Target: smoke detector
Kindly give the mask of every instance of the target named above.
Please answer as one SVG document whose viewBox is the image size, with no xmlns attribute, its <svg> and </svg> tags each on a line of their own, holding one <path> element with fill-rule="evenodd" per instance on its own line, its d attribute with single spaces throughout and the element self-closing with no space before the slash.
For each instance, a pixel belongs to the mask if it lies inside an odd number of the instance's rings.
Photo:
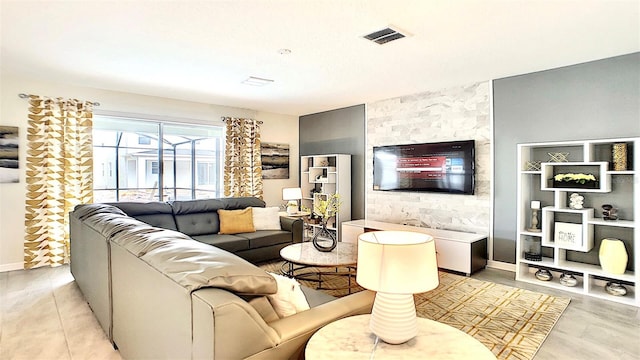
<svg viewBox="0 0 640 360">
<path fill-rule="evenodd" d="M 410 36 L 407 32 L 404 33 L 394 27 L 389 26 L 385 28 L 371 33 L 362 37 L 366 39 L 374 42 L 381 45 L 396 40 L 409 36 Z"/>
</svg>

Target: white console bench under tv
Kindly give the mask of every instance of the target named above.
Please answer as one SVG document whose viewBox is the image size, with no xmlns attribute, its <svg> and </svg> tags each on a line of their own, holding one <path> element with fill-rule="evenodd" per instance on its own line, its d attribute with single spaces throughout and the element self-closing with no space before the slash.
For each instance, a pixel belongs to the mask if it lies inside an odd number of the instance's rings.
<svg viewBox="0 0 640 360">
<path fill-rule="evenodd" d="M 358 237 L 361 234 L 368 231 L 409 231 L 425 233 L 434 237 L 435 242 L 438 267 L 444 269 L 466 274 L 467 276 L 477 271 L 485 268 L 487 263 L 487 235 L 478 234 L 447 230 L 427 228 L 369 220 L 355 220 L 342 223 L 342 241 L 357 243 Z"/>
</svg>

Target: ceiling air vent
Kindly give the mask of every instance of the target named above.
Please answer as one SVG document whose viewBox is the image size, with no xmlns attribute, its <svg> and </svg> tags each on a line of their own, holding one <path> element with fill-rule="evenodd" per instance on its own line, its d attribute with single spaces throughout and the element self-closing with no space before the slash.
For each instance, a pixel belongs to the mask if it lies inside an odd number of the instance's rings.
<svg viewBox="0 0 640 360">
<path fill-rule="evenodd" d="M 388 27 L 387 28 L 380 30 L 374 32 L 370 34 L 364 36 L 364 38 L 372 41 L 377 43 L 381 45 L 389 42 L 395 40 L 402 38 L 407 36 L 392 28 Z"/>
</svg>

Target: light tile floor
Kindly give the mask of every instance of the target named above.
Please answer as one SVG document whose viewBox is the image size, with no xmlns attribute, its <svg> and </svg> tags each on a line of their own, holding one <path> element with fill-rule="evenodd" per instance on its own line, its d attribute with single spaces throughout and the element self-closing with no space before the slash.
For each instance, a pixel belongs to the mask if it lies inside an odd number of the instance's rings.
<svg viewBox="0 0 640 360">
<path fill-rule="evenodd" d="M 25 271 L 0 272 L 0 359 L 22 360 L 75 359 L 121 359 L 117 351 L 113 349 L 83 298 L 72 277 L 67 266 L 53 268 L 43 268 Z M 594 359 L 601 360 L 616 359 L 625 360 L 640 359 L 640 313 L 638 308 L 564 292 L 530 284 L 515 282 L 513 273 L 494 269 L 488 269 L 475 274 L 474 278 L 561 296 L 572 296 L 571 303 L 536 355 L 535 360 Z"/>
<path fill-rule="evenodd" d="M 49 359 L 76 359 L 80 360 L 121 359 L 119 353 L 113 349 L 75 283 L 67 265 L 54 268 L 40 268 L 31 270 L 0 273 L 0 359 L 30 360 Z"/>
</svg>

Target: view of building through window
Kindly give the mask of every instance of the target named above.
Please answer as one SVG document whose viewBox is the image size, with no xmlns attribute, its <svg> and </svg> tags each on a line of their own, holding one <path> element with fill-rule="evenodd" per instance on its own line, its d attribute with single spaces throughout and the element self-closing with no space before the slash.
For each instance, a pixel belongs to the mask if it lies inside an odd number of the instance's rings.
<svg viewBox="0 0 640 360">
<path fill-rule="evenodd" d="M 222 174 L 224 139 L 224 128 L 220 126 L 207 126 L 143 120 L 98 115 L 94 115 L 93 141 L 94 145 L 94 202 L 134 201 L 164 201 L 222 197 Z"/>
</svg>

